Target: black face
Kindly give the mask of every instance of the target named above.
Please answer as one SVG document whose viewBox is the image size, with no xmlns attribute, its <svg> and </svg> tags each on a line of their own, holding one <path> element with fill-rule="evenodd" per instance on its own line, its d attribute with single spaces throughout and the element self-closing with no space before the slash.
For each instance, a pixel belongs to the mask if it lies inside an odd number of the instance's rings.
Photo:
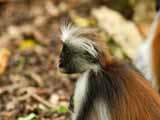
<svg viewBox="0 0 160 120">
<path fill-rule="evenodd" d="M 63 46 L 60 56 L 59 66 L 62 70 L 62 72 L 69 73 L 80 73 L 85 71 L 92 65 L 98 63 L 98 60 L 94 57 L 91 55 L 86 51 L 82 49 L 72 45 L 73 44 L 66 43 L 68 44 L 64 43 Z"/>
<path fill-rule="evenodd" d="M 72 51 L 73 50 L 69 49 L 70 48 L 66 46 L 68 45 L 64 44 L 60 55 L 59 67 L 64 70 L 62 72 L 68 73 L 73 72 L 74 72 L 74 68 L 72 66 L 71 61 L 70 63 L 72 55 Z"/>
</svg>

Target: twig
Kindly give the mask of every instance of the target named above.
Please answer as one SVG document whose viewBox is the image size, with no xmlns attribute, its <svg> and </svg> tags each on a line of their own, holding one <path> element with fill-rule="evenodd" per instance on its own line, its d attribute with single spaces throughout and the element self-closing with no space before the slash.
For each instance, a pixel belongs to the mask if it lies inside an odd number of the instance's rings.
<svg viewBox="0 0 160 120">
<path fill-rule="evenodd" d="M 3 116 L 10 117 L 14 114 L 16 113 L 15 109 L 14 111 L 6 111 L 0 112 L 0 116 L 2 117 Z"/>
<path fill-rule="evenodd" d="M 38 85 L 39 86 L 41 87 L 44 86 L 43 80 L 41 78 L 38 74 L 31 72 L 27 73 L 31 76 L 29 77 L 32 77 L 33 81 L 34 79 L 35 81 Z"/>
<path fill-rule="evenodd" d="M 17 84 L 13 84 L 11 85 L 5 86 L 0 88 L 0 94 L 3 94 L 5 92 L 9 92 L 13 91 L 19 87 L 19 85 Z"/>
<path fill-rule="evenodd" d="M 40 102 L 48 107 L 52 109 L 56 109 L 55 108 L 52 104 L 41 97 L 34 93 L 35 94 L 31 94 L 31 96 L 39 102 Z"/>
<path fill-rule="evenodd" d="M 18 98 L 19 101 L 20 99 L 20 101 L 28 99 L 30 97 L 34 98 L 34 99 L 43 104 L 52 109 L 55 109 L 55 107 L 49 102 L 38 95 L 37 96 L 35 88 L 31 87 L 27 87 L 29 88 L 25 88 L 21 91 L 26 92 L 27 92 L 26 95 L 23 96 Z"/>
</svg>

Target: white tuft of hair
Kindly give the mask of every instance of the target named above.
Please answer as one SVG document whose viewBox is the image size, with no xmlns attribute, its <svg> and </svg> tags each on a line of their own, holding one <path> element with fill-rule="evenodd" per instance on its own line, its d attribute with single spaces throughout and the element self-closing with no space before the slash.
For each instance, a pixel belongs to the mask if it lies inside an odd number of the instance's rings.
<svg viewBox="0 0 160 120">
<path fill-rule="evenodd" d="M 87 37 L 85 37 L 85 35 L 90 34 L 96 31 L 95 30 L 95 29 L 86 28 L 82 28 L 75 26 L 71 24 L 66 24 L 64 25 L 63 25 L 60 27 L 61 33 L 60 37 L 63 42 L 70 41 L 70 43 L 74 44 L 75 46 L 80 47 L 87 51 L 92 55 L 95 57 L 97 57 L 97 52 L 95 48 L 95 44 L 96 46 L 95 42 L 94 42 L 90 39 Z"/>
<path fill-rule="evenodd" d="M 72 25 L 72 24 L 69 23 L 69 24 L 62 25 L 60 28 L 61 32 L 61 36 L 60 37 L 63 42 L 66 42 L 64 41 L 69 40 L 73 38 L 73 37 L 77 37 L 78 33 L 80 30 L 80 28 Z"/>
</svg>

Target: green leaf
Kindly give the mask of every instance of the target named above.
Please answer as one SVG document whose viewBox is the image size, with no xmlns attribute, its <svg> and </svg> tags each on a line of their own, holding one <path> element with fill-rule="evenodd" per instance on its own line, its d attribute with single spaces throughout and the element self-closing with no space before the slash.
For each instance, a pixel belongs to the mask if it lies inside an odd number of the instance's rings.
<svg viewBox="0 0 160 120">
<path fill-rule="evenodd" d="M 39 104 L 38 107 L 40 110 L 45 111 L 49 111 L 50 109 L 46 106 L 42 104 Z"/>
<path fill-rule="evenodd" d="M 56 112 L 61 113 L 67 113 L 68 112 L 68 108 L 65 106 L 60 106 L 56 111 Z"/>
<path fill-rule="evenodd" d="M 30 113 L 29 115 L 25 117 L 20 117 L 16 119 L 18 120 L 35 120 L 36 118 L 36 114 L 34 113 Z"/>
</svg>

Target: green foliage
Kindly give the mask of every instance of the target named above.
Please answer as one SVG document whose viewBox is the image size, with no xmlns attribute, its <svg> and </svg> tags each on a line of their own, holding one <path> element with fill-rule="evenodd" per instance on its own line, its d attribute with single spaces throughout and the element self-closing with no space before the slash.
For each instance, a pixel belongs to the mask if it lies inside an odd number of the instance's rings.
<svg viewBox="0 0 160 120">
<path fill-rule="evenodd" d="M 56 110 L 56 112 L 61 113 L 67 113 L 68 112 L 68 108 L 65 106 L 59 106 Z"/>
<path fill-rule="evenodd" d="M 108 37 L 107 44 L 109 47 L 109 49 L 112 55 L 114 55 L 120 58 L 123 58 L 123 53 L 122 48 L 113 40 L 114 39 L 110 37 L 109 39 Z"/>
<path fill-rule="evenodd" d="M 50 111 L 50 109 L 46 106 L 43 104 L 39 104 L 38 107 L 40 110 L 45 111 Z"/>
<path fill-rule="evenodd" d="M 55 108 L 56 109 L 50 108 L 42 104 L 39 104 L 38 108 L 43 111 L 52 112 L 56 112 L 62 114 L 60 113 L 65 113 L 69 112 L 68 107 L 64 106 L 61 105 Z"/>
<path fill-rule="evenodd" d="M 127 55 L 123 50 L 120 45 L 119 45 L 113 40 L 114 39 L 110 37 L 110 38 L 107 39 L 107 46 L 109 46 L 110 53 L 115 56 L 119 58 L 124 59 L 130 61 L 131 61 L 129 57 Z"/>
<path fill-rule="evenodd" d="M 35 113 L 31 113 L 25 117 L 18 117 L 17 120 L 36 120 L 36 114 Z"/>
</svg>

